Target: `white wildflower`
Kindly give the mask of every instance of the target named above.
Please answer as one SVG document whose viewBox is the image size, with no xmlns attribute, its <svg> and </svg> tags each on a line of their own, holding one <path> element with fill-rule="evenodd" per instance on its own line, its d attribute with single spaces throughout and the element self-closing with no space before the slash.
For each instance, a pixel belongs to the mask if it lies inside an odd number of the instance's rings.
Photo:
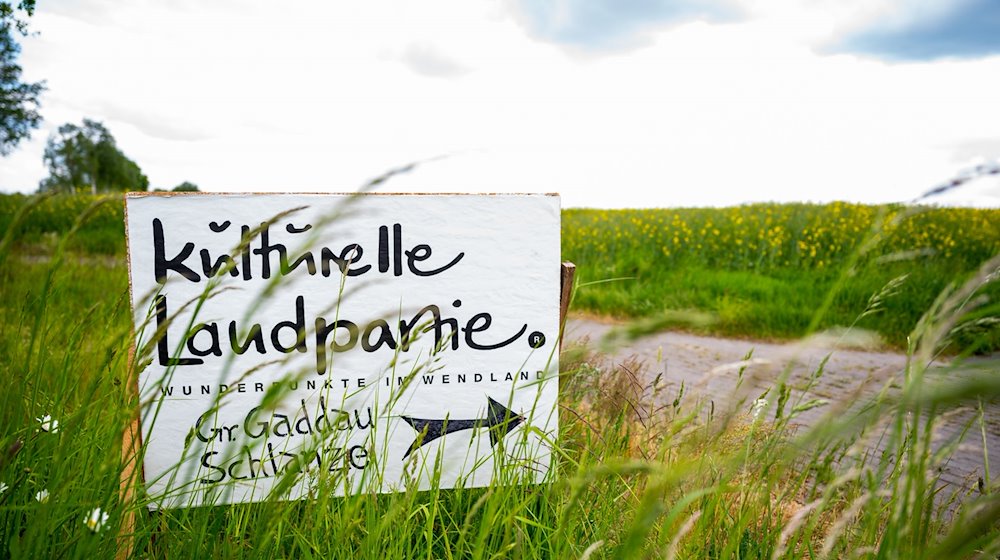
<svg viewBox="0 0 1000 560">
<path fill-rule="evenodd" d="M 0 481 L 0 494 L 2 494 L 6 492 L 9 488 L 9 486 L 4 482 Z"/>
<path fill-rule="evenodd" d="M 759 398 L 754 401 L 752 406 L 751 413 L 753 420 L 755 421 L 759 420 L 768 405 L 767 399 L 763 398 Z"/>
<path fill-rule="evenodd" d="M 93 532 L 98 532 L 103 530 L 109 518 L 109 513 L 101 511 L 101 508 L 97 507 L 92 510 L 89 515 L 83 521 L 86 526 Z"/>
<path fill-rule="evenodd" d="M 38 502 L 42 503 L 46 503 L 49 498 L 49 492 L 45 489 L 39 491 L 35 494 L 35 498 Z"/>
<path fill-rule="evenodd" d="M 47 414 L 43 416 L 35 419 L 40 423 L 41 431 L 53 433 L 57 433 L 59 424 L 58 420 L 53 419 L 50 415 Z"/>
</svg>

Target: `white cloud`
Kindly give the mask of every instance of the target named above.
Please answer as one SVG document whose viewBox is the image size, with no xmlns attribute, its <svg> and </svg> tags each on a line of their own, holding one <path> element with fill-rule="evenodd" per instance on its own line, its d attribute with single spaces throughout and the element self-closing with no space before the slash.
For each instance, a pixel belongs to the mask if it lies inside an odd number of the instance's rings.
<svg viewBox="0 0 1000 560">
<path fill-rule="evenodd" d="M 827 56 L 813 52 L 810 46 L 856 14 L 831 0 L 809 10 L 790 0 L 756 0 L 748 5 L 749 21 L 725 24 L 679 23 L 667 30 L 652 30 L 642 48 L 589 57 L 531 37 L 504 1 L 477 3 L 453 0 L 432 5 L 388 2 L 340 3 L 304 2 L 278 10 L 271 4 L 141 2 L 118 5 L 107 19 L 80 16 L 90 4 L 67 4 L 56 14 L 42 4 L 31 23 L 42 35 L 24 41 L 25 78 L 48 79 L 50 90 L 42 109 L 49 128 L 88 117 L 105 121 L 124 152 L 141 166 L 155 187 L 171 187 L 187 179 L 207 190 L 350 190 L 391 167 L 444 154 L 452 155 L 390 182 L 389 190 L 440 191 L 562 191 L 565 205 L 638 206 L 730 204 L 754 200 L 907 200 L 953 173 L 955 147 L 971 139 L 994 138 L 1000 125 L 993 101 L 1000 97 L 1000 59 L 893 65 L 849 55 Z M 0 189 L 33 190 L 44 173 L 40 162 L 46 131 L 37 131 L 36 138 L 2 163 Z M 856 0 L 842 0 L 856 7 L 870 5 Z"/>
<path fill-rule="evenodd" d="M 415 43 L 407 46 L 400 58 L 405 65 L 418 74 L 431 77 L 441 77 L 448 78 L 462 76 L 472 70 L 451 57 L 439 51 L 431 45 L 424 43 Z"/>
</svg>

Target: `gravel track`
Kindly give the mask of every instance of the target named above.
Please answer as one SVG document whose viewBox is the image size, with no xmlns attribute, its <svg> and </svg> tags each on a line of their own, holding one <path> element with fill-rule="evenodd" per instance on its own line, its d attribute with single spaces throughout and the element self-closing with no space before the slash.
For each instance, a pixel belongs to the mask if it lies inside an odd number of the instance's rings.
<svg viewBox="0 0 1000 560">
<path fill-rule="evenodd" d="M 675 395 L 683 381 L 686 394 L 699 396 L 703 402 L 714 401 L 715 406 L 740 406 L 749 411 L 751 404 L 785 372 L 789 374 L 789 384 L 792 388 L 792 400 L 822 399 L 858 406 L 874 396 L 891 381 L 901 379 L 906 363 L 906 356 L 901 353 L 832 348 L 831 340 L 812 340 L 808 342 L 780 343 L 719 338 L 675 332 L 662 332 L 634 340 L 606 355 L 613 367 L 634 356 L 645 364 L 642 381 L 650 384 L 658 374 L 665 383 L 666 395 Z M 977 419 L 949 461 L 940 466 L 941 480 L 952 487 L 948 491 L 975 491 L 979 477 L 984 476 L 984 459 L 982 433 Z M 990 473 L 996 473 L 1000 462 L 1000 402 L 983 403 Z M 591 319 L 571 318 L 567 323 L 565 341 L 589 340 L 594 347 L 616 325 Z M 953 441 L 971 419 L 978 418 L 978 411 L 971 406 L 942 416 L 936 430 L 935 442 Z M 832 404 L 804 412 L 795 420 L 803 427 L 823 420 Z M 989 368 L 1000 376 L 996 359 L 972 361 L 972 367 Z M 813 386 L 804 391 L 805 385 L 825 358 L 824 373 Z M 737 384 L 739 368 L 745 366 L 743 384 Z M 774 412 L 774 398 L 768 411 Z M 751 360 L 744 359 L 752 349 Z"/>
</svg>

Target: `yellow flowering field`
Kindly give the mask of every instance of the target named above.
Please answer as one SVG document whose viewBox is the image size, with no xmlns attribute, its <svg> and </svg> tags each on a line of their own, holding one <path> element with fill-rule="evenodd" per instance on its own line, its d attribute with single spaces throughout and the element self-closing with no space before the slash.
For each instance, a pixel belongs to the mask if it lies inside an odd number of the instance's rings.
<svg viewBox="0 0 1000 560">
<path fill-rule="evenodd" d="M 836 202 L 827 204 L 754 204 L 735 207 L 621 210 L 571 209 L 563 211 L 562 257 L 578 264 L 581 286 L 575 302 L 575 309 L 626 317 L 651 316 L 667 310 L 694 309 L 714 313 L 716 321 L 700 328 L 712 332 L 755 337 L 793 337 L 805 334 L 810 327 L 849 326 L 865 310 L 869 299 L 894 279 L 907 275 L 880 304 L 879 313 L 869 313 L 860 324 L 881 333 L 892 344 L 900 347 L 920 315 L 955 274 L 969 273 L 1000 250 L 1000 210 L 990 209 L 880 206 Z M 815 314 L 834 285 L 839 287 L 827 316 L 812 326 Z"/>
<path fill-rule="evenodd" d="M 621 210 L 568 209 L 563 212 L 563 234 L 562 245 L 564 257 L 619 272 L 635 267 L 644 268 L 691 264 L 733 270 L 824 269 L 839 266 L 877 226 L 881 243 L 874 249 L 874 255 L 887 258 L 925 256 L 955 260 L 965 266 L 974 266 L 1000 250 L 1000 211 L 992 209 L 883 207 L 835 202 L 822 205 L 800 204 L 757 204 L 724 208 L 700 208 Z"/>
</svg>

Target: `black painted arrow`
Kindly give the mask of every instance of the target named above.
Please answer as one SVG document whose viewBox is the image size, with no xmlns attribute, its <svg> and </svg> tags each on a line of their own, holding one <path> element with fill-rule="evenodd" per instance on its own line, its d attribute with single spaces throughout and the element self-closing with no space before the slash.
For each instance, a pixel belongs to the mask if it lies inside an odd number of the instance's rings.
<svg viewBox="0 0 1000 560">
<path fill-rule="evenodd" d="M 487 417 L 476 419 L 425 419 L 403 416 L 401 417 L 419 433 L 403 457 L 403 460 L 416 449 L 449 433 L 470 429 L 488 428 L 490 437 L 491 447 L 495 445 L 505 436 L 524 421 L 523 417 L 516 414 L 497 401 L 492 398 L 488 397 Z"/>
</svg>

